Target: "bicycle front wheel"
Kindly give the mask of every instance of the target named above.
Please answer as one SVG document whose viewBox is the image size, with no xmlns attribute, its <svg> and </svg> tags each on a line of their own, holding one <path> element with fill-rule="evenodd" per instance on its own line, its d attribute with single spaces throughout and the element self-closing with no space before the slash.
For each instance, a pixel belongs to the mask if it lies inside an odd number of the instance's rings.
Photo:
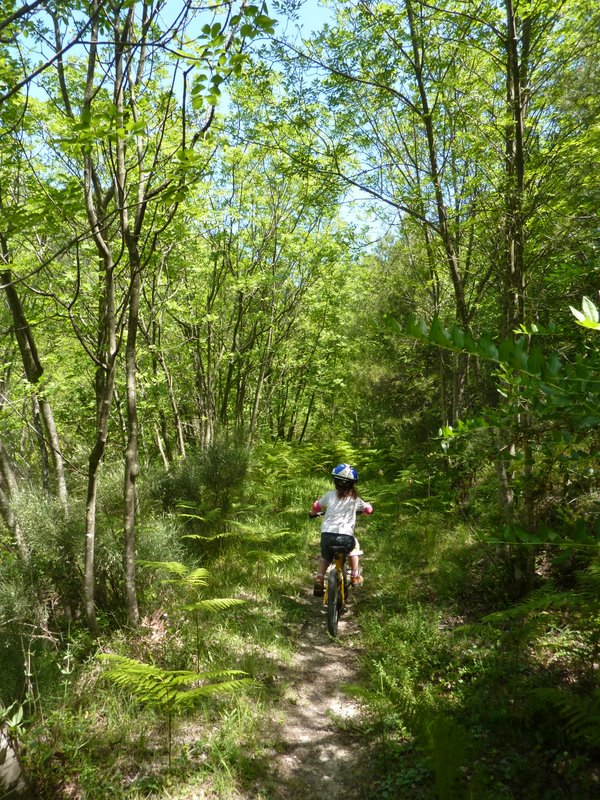
<svg viewBox="0 0 600 800">
<path fill-rule="evenodd" d="M 327 575 L 328 584 L 327 589 L 328 593 L 327 602 L 327 624 L 329 633 L 334 637 L 337 635 L 339 614 L 339 604 L 340 596 L 337 573 L 333 568 Z"/>
</svg>

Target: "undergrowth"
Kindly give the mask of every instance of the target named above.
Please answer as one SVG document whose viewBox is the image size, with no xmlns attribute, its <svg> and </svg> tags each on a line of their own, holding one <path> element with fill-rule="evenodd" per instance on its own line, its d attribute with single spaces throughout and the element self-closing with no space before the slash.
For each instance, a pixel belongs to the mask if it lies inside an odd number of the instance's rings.
<svg viewBox="0 0 600 800">
<path fill-rule="evenodd" d="M 369 589 L 360 619 L 367 656 L 363 659 L 366 678 L 362 693 L 377 722 L 378 738 L 369 738 L 374 772 L 371 799 L 420 797 L 489 799 L 500 798 L 591 800 L 597 794 L 599 775 L 597 764 L 600 741 L 598 666 L 597 564 L 580 573 L 576 590 L 563 591 L 540 576 L 540 588 L 516 605 L 508 603 L 499 578 L 495 550 L 486 543 L 485 532 L 474 530 L 454 518 L 424 509 L 411 515 L 392 507 L 386 523 L 373 524 L 364 540 L 375 562 L 369 565 Z"/>
<path fill-rule="evenodd" d="M 94 642 L 76 616 L 78 559 L 72 527 L 58 525 L 33 551 L 34 571 L 26 575 L 15 562 L 5 564 L 0 603 L 6 646 L 0 654 L 5 706 L 16 701 L 25 710 L 17 735 L 33 795 L 40 800 L 198 797 L 270 800 L 274 795 L 272 762 L 280 747 L 271 720 L 287 690 L 281 669 L 293 658 L 295 638 L 306 615 L 298 595 L 309 584 L 318 555 L 318 527 L 306 517 L 312 501 L 326 490 L 332 460 L 356 460 L 357 453 L 342 442 L 332 458 L 326 447 L 261 446 L 251 453 L 231 449 L 230 458 L 244 464 L 245 483 L 232 482 L 230 497 L 215 499 L 197 459 L 191 459 L 189 475 L 181 464 L 170 482 L 150 475 L 140 489 L 140 562 L 138 574 L 143 623 L 134 633 L 123 628 L 119 597 L 116 499 L 104 495 L 100 525 L 105 563 L 100 573 L 100 638 Z M 560 570 L 545 569 L 535 593 L 511 605 L 503 588 L 496 549 L 485 534 L 441 504 L 418 474 L 395 467 L 386 479 L 378 474 L 376 455 L 363 453 L 361 494 L 375 505 L 375 515 L 360 527 L 365 584 L 354 612 L 360 625 L 363 680 L 351 690 L 362 698 L 368 711 L 354 736 L 359 736 L 371 778 L 364 786 L 364 800 L 445 800 L 456 799 L 591 800 L 598 788 L 599 721 L 598 670 L 598 566 L 592 557 L 562 584 Z M 190 669 L 205 676 L 232 670 L 248 679 L 229 694 L 201 697 L 194 704 L 182 702 L 174 714 L 126 684 L 109 681 L 100 653 L 132 659 L 173 681 L 179 670 L 194 692 Z M 32 522 L 51 525 L 56 516 L 30 509 Z M 33 592 L 38 574 L 44 574 L 42 595 Z"/>
</svg>

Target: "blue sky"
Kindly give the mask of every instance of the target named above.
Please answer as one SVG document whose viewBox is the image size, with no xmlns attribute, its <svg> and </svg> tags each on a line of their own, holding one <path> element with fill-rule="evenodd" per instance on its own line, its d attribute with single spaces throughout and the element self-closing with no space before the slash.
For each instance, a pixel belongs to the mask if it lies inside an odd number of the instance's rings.
<svg viewBox="0 0 600 800">
<path fill-rule="evenodd" d="M 298 9 L 298 19 L 297 23 L 287 22 L 287 34 L 291 34 L 294 24 L 300 25 L 304 36 L 308 36 L 311 32 L 318 31 L 325 21 L 331 18 L 331 13 L 329 9 L 323 7 L 322 3 L 318 0 L 304 0 Z M 283 30 L 286 25 L 286 22 L 278 12 L 273 2 L 270 3 L 267 1 L 270 14 L 281 20 L 280 26 Z"/>
</svg>

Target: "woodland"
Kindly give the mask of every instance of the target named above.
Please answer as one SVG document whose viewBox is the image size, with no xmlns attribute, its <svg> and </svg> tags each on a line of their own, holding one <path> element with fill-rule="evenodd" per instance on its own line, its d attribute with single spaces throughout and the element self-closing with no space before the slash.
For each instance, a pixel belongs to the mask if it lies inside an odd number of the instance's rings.
<svg viewBox="0 0 600 800">
<path fill-rule="evenodd" d="M 347 733 L 364 752 L 362 799 L 590 800 L 600 794 L 600 434 L 600 8 L 596 0 L 325 0 L 320 10 L 296 0 L 195 3 L 190 0 L 4 0 L 0 19 L 0 798 L 193 798 L 249 800 L 306 797 L 301 786 L 282 794 L 268 766 L 282 746 L 268 725 L 286 689 L 280 670 L 291 659 L 318 555 L 319 530 L 306 514 L 339 462 L 357 466 L 360 492 L 376 509 L 360 530 L 365 581 L 357 613 L 361 676 L 347 691 L 362 702 L 366 714 Z"/>
</svg>

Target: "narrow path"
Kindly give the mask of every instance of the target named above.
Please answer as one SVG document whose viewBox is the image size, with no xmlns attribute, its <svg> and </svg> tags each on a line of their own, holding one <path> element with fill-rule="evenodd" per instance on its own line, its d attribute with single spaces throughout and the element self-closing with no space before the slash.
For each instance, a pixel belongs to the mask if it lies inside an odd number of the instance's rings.
<svg viewBox="0 0 600 800">
<path fill-rule="evenodd" d="M 349 609 L 340 619 L 337 640 L 330 639 L 326 629 L 326 617 L 322 602 L 307 591 L 301 598 L 306 608 L 306 617 L 299 633 L 298 649 L 291 664 L 282 675 L 289 687 L 274 724 L 278 726 L 279 751 L 274 763 L 279 789 L 276 797 L 288 800 L 310 800 L 314 797 L 325 796 L 330 800 L 341 798 L 356 800 L 366 795 L 359 774 L 362 767 L 359 738 L 352 733 L 352 723 L 360 720 L 361 708 L 359 703 L 342 690 L 342 685 L 359 682 L 358 652 L 353 646 L 358 639 L 358 629 L 355 621 L 356 599 L 351 600 Z"/>
</svg>

